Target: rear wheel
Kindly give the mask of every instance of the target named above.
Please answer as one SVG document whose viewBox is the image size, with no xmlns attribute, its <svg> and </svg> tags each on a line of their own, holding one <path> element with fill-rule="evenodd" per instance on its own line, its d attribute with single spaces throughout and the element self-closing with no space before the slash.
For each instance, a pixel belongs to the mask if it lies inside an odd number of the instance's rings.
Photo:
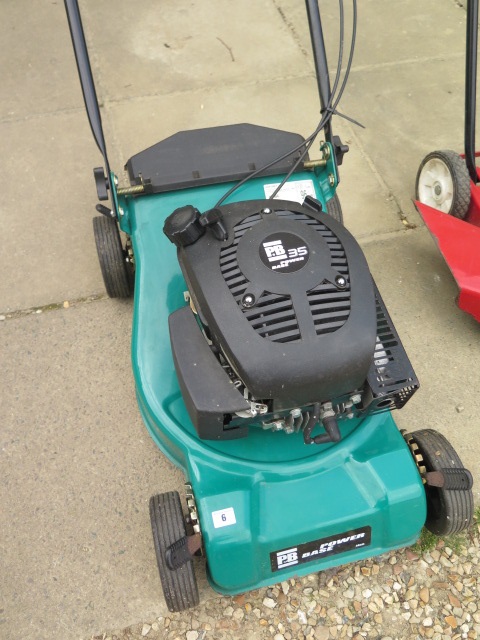
<svg viewBox="0 0 480 640">
<path fill-rule="evenodd" d="M 188 562 L 178 569 L 174 570 L 169 569 L 166 563 L 166 551 L 171 545 L 185 536 L 186 531 L 180 499 L 178 492 L 169 492 L 153 496 L 150 500 L 150 516 L 154 543 L 158 567 L 164 595 L 168 609 L 173 612 L 182 611 L 199 604 L 199 597 L 197 585 L 192 562 Z"/>
<path fill-rule="evenodd" d="M 93 227 L 98 257 L 107 294 L 112 298 L 128 298 L 132 292 L 132 277 L 131 268 L 127 261 L 127 256 L 122 246 L 118 225 L 115 219 L 104 216 L 98 216 L 93 218 Z"/>
<path fill-rule="evenodd" d="M 327 213 L 333 218 L 342 224 L 343 224 L 343 214 L 340 202 L 337 194 L 335 193 L 333 197 L 327 202 Z"/>
<path fill-rule="evenodd" d="M 456 217 L 464 219 L 468 211 L 470 200 L 470 179 L 465 162 L 456 152 L 449 150 L 431 152 L 423 160 L 419 168 L 416 179 L 416 199 L 424 204 Z"/>
<path fill-rule="evenodd" d="M 424 484 L 427 502 L 427 519 L 425 525 L 428 530 L 437 535 L 449 535 L 460 532 L 470 526 L 473 518 L 473 495 L 471 489 L 466 488 L 453 490 Z M 465 469 L 457 453 L 447 439 L 437 431 L 429 429 L 412 432 L 406 436 L 407 441 L 414 452 L 417 464 L 424 467 L 426 473 L 451 469 Z"/>
</svg>

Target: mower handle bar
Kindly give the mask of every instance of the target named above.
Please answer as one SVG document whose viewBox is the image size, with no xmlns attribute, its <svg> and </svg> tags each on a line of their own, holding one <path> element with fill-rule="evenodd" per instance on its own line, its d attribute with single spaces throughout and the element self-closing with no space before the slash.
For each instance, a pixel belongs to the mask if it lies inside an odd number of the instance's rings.
<svg viewBox="0 0 480 640">
<path fill-rule="evenodd" d="M 71 37 L 83 96 L 88 118 L 94 139 L 104 159 L 106 173 L 106 177 L 110 190 L 110 194 L 113 194 L 110 170 L 107 154 L 100 111 L 93 78 L 79 9 L 77 0 L 64 0 Z M 111 196 L 111 201 L 115 210 L 115 202 L 113 196 Z"/>
<path fill-rule="evenodd" d="M 107 179 L 111 194 L 113 194 L 110 171 L 100 111 L 83 28 L 77 0 L 64 0 L 75 57 L 83 96 L 88 118 L 94 139 L 104 159 Z M 306 0 L 306 6 L 317 79 L 317 83 L 322 114 L 329 105 L 331 98 L 331 90 L 323 32 L 318 4 L 320 0 Z M 327 141 L 333 144 L 333 135 L 330 120 L 325 126 L 325 137 Z M 115 208 L 114 198 L 111 197 L 112 203 Z"/>
<path fill-rule="evenodd" d="M 478 181 L 475 158 L 476 103 L 477 63 L 478 37 L 478 24 L 479 4 L 478 0 L 468 0 L 467 5 L 466 40 L 465 90 L 465 122 L 464 133 L 465 159 L 470 178 L 476 185 Z"/>
<path fill-rule="evenodd" d="M 318 90 L 322 114 L 330 103 L 331 95 L 331 89 L 329 77 L 327 59 L 323 33 L 319 9 L 319 0 L 306 0 L 306 7 L 312 47 L 315 66 Z M 328 121 L 324 129 L 326 141 L 333 143 L 333 136 L 330 121 Z"/>
</svg>

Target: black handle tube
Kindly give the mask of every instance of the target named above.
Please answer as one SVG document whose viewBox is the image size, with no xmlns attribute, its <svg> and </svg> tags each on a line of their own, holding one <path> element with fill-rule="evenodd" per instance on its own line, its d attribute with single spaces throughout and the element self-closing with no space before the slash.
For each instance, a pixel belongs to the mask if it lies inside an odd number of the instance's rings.
<svg viewBox="0 0 480 640">
<path fill-rule="evenodd" d="M 94 138 L 99 149 L 105 157 L 106 151 L 100 112 L 89 59 L 83 28 L 77 0 L 65 0 L 65 5 L 77 67 L 86 109 Z"/>
<path fill-rule="evenodd" d="M 478 181 L 475 158 L 476 103 L 477 60 L 478 38 L 478 0 L 468 0 L 467 5 L 466 48 L 465 94 L 465 129 L 464 133 L 465 139 L 465 158 L 467 167 L 471 180 L 476 184 Z"/>
<path fill-rule="evenodd" d="M 327 58 L 321 21 L 319 9 L 317 0 L 306 0 L 306 6 L 312 47 L 316 73 L 318 89 L 322 114 L 330 102 L 331 96 L 331 89 L 328 70 Z M 330 122 L 325 127 L 325 137 L 328 142 L 332 142 L 333 138 Z"/>
<path fill-rule="evenodd" d="M 94 139 L 104 159 L 107 178 L 111 187 L 110 171 L 101 118 L 92 72 L 79 9 L 77 0 L 65 0 L 65 5 L 76 62 L 85 105 L 88 118 Z"/>
</svg>

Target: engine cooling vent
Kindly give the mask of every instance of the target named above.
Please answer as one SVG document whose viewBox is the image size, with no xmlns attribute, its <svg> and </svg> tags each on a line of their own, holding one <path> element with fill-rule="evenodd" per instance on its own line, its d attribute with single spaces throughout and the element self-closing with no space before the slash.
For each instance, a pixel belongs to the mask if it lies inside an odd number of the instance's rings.
<svg viewBox="0 0 480 640">
<path fill-rule="evenodd" d="M 240 301 L 247 290 L 249 282 L 240 270 L 237 260 L 237 250 L 239 241 L 246 231 L 262 220 L 259 213 L 246 218 L 234 228 L 234 242 L 230 247 L 222 249 L 220 255 L 220 268 L 226 283 L 235 299 L 252 326 L 258 334 L 275 342 L 292 342 L 300 339 L 300 332 L 290 296 L 265 292 L 251 309 L 244 308 Z"/>
<path fill-rule="evenodd" d="M 242 273 L 238 265 L 237 254 L 238 243 L 246 231 L 263 220 L 259 214 L 255 214 L 246 218 L 234 227 L 234 241 L 232 245 L 227 248 L 222 248 L 220 252 L 220 269 L 227 285 L 237 302 L 240 303 L 241 299 L 247 288 L 249 282 Z"/>
<path fill-rule="evenodd" d="M 237 259 L 238 244 L 246 231 L 263 220 L 258 213 L 244 219 L 234 227 L 234 240 L 232 245 L 220 251 L 220 269 L 227 285 L 242 311 L 258 334 L 275 342 L 294 342 L 302 339 L 291 296 L 265 292 L 251 309 L 245 308 L 241 303 L 243 296 L 248 289 L 249 282 L 239 267 Z M 327 244 L 331 257 L 331 266 L 345 277 L 347 284 L 346 288 L 341 290 L 326 281 L 305 293 L 317 335 L 331 333 L 341 328 L 349 318 L 351 303 L 348 264 L 344 248 L 334 233 L 323 223 L 306 214 L 284 210 L 275 212 L 278 219 L 287 219 L 307 225 L 314 232 L 320 233 Z"/>
<path fill-rule="evenodd" d="M 372 363 L 366 379 L 370 390 L 368 405 L 369 412 L 379 412 L 403 407 L 420 385 L 417 378 L 376 286 L 375 287 L 377 326 L 377 339 Z"/>
<path fill-rule="evenodd" d="M 333 284 L 326 282 L 322 283 L 307 293 L 307 296 L 317 335 L 331 333 L 341 328 L 350 316 L 351 300 L 348 265 L 346 254 L 341 242 L 331 230 L 319 221 L 304 214 L 294 213 L 285 211 L 276 213 L 279 217 L 283 217 L 302 222 L 322 235 L 330 250 L 332 267 L 344 276 L 347 282 L 347 287 L 340 291 Z"/>
<path fill-rule="evenodd" d="M 251 325 L 261 336 L 276 342 L 291 342 L 299 340 L 301 336 L 296 316 L 290 296 L 269 293 L 265 292 L 260 298 L 254 308 L 250 309 L 244 309 L 244 313 Z"/>
</svg>

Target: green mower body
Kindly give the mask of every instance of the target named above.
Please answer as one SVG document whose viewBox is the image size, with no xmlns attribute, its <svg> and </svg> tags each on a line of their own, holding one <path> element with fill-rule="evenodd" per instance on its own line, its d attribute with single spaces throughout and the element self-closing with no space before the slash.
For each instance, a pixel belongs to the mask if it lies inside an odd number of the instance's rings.
<svg viewBox="0 0 480 640">
<path fill-rule="evenodd" d="M 335 444 L 305 445 L 302 434 L 273 433 L 251 425 L 248 437 L 234 440 L 212 441 L 200 440 L 187 413 L 175 371 L 168 331 L 168 316 L 186 303 L 184 293 L 188 289 L 178 265 L 175 248 L 162 232 L 166 216 L 179 207 L 192 204 L 202 211 L 210 208 L 230 185 L 220 184 L 135 198 L 119 198 L 120 224 L 132 240 L 136 272 L 132 348 L 133 368 L 140 411 L 152 438 L 166 456 L 184 472 L 194 494 L 210 581 L 213 588 L 225 594 L 234 594 L 321 569 L 379 554 L 415 542 L 426 519 L 426 502 L 422 481 L 410 451 L 389 412 L 341 421 L 342 441 Z M 333 196 L 333 185 L 327 180 L 333 166 L 295 174 L 292 183 L 313 185 L 316 197 L 326 209 L 327 198 Z M 254 179 L 233 195 L 238 200 L 265 198 L 265 184 L 278 183 L 280 178 Z M 202 364 L 198 362 L 198 376 L 202 376 Z"/>
</svg>

